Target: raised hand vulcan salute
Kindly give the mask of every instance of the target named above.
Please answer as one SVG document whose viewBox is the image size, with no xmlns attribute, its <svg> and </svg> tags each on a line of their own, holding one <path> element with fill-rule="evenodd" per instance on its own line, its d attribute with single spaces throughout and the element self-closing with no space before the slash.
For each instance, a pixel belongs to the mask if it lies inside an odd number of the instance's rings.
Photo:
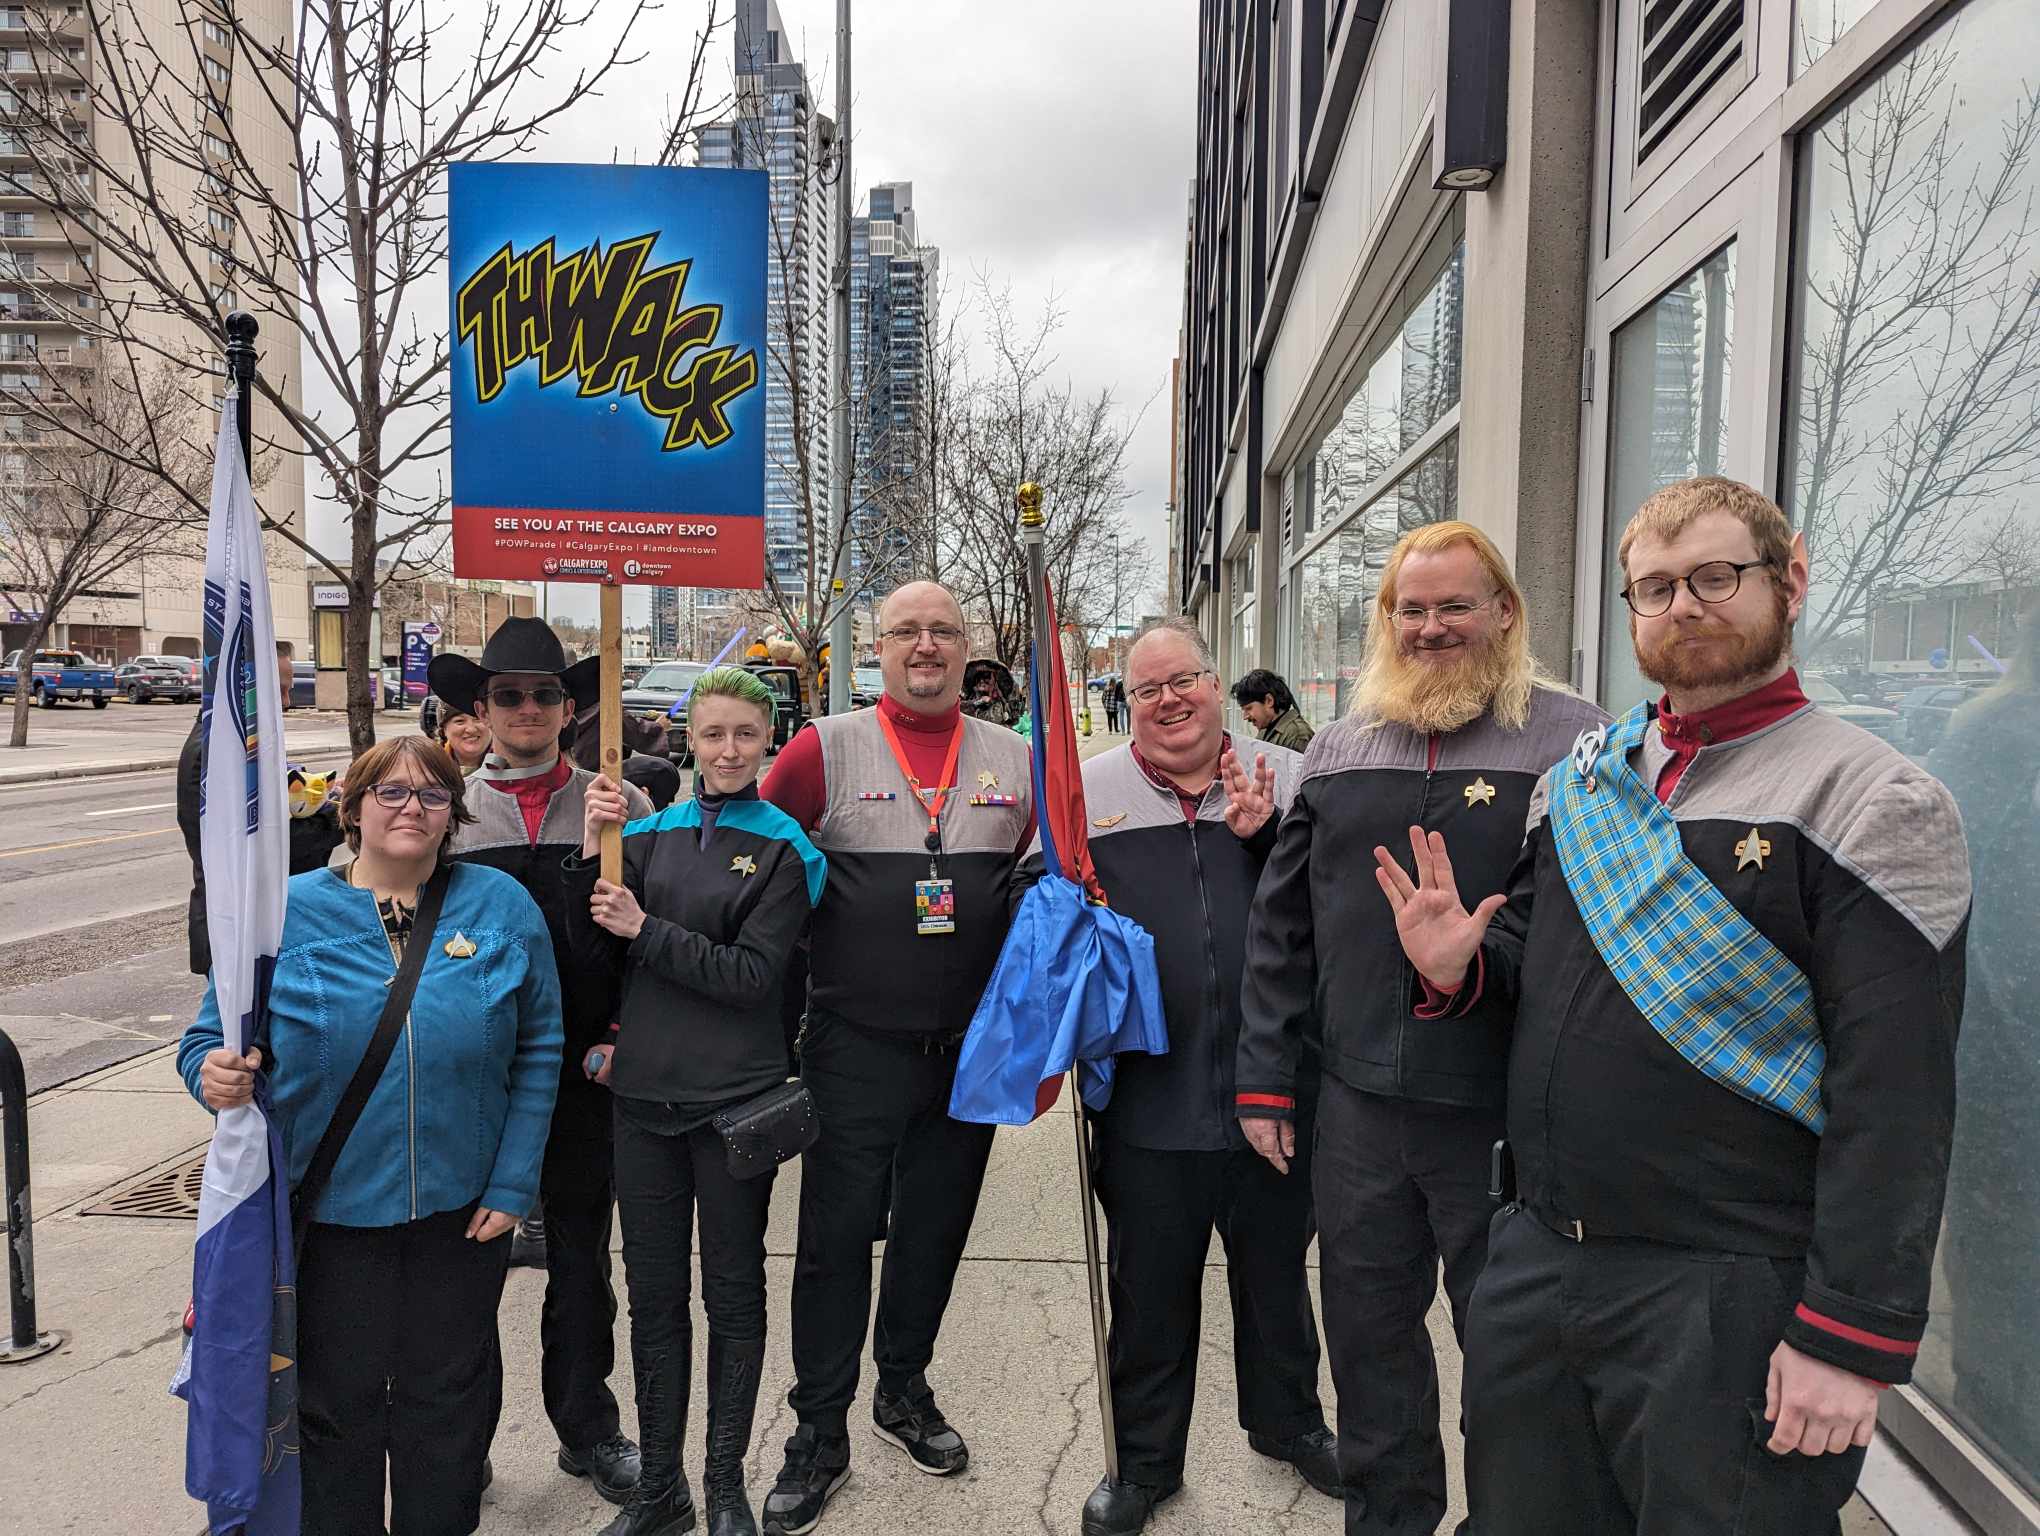
<svg viewBox="0 0 2040 1536">
<path fill-rule="evenodd" d="M 1375 848 L 1377 880 L 1395 913 L 1398 935 L 1404 952 L 1417 972 L 1441 992 L 1458 992 L 1492 920 L 1507 901 L 1504 893 L 1484 897 L 1470 913 L 1460 898 L 1444 838 L 1440 833 L 1414 826 L 1409 830 L 1415 882 L 1383 845 Z"/>
</svg>

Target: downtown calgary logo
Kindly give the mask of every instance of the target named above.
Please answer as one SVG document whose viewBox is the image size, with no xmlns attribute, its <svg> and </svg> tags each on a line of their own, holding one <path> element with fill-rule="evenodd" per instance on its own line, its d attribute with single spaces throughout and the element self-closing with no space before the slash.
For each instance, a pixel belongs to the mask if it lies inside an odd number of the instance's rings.
<svg viewBox="0 0 2040 1536">
<path fill-rule="evenodd" d="M 663 451 L 716 447 L 732 435 L 726 408 L 759 383 L 756 351 L 715 345 L 724 315 L 721 304 L 684 304 L 689 259 L 646 268 L 658 231 L 613 243 L 605 252 L 598 241 L 568 255 L 557 256 L 550 238 L 519 254 L 506 242 L 463 283 L 456 297 L 460 340 L 472 344 L 478 402 L 486 404 L 498 397 L 511 370 L 536 360 L 542 389 L 572 378 L 581 398 L 620 392 L 666 423 Z"/>
</svg>

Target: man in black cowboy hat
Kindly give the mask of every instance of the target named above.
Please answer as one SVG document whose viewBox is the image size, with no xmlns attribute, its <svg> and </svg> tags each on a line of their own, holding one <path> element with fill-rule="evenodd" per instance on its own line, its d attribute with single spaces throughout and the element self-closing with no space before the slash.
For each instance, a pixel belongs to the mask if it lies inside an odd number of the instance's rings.
<svg viewBox="0 0 2040 1536">
<path fill-rule="evenodd" d="M 609 1093 L 589 1079 L 581 1066 L 591 1047 L 604 1042 L 618 1002 L 614 976 L 570 970 L 563 860 L 581 848 L 585 786 L 595 776 L 561 754 L 561 735 L 576 706 L 598 695 L 599 659 L 572 664 L 551 627 L 536 618 L 510 618 L 491 635 L 479 663 L 451 653 L 433 658 L 428 671 L 430 690 L 451 708 L 476 715 L 491 730 L 492 751 L 472 777 L 468 804 L 477 821 L 459 830 L 452 856 L 506 870 L 525 886 L 544 912 L 561 965 L 560 986 L 566 1036 L 561 1082 L 541 1174 L 548 1279 L 541 1317 L 542 1384 L 545 1407 L 560 1439 L 559 1465 L 570 1474 L 590 1477 L 604 1498 L 622 1503 L 639 1478 L 639 1448 L 621 1433 L 618 1403 L 610 1388 L 616 1299 L 609 1277 L 613 1198 Z M 643 792 L 625 786 L 631 817 L 652 814 Z"/>
</svg>

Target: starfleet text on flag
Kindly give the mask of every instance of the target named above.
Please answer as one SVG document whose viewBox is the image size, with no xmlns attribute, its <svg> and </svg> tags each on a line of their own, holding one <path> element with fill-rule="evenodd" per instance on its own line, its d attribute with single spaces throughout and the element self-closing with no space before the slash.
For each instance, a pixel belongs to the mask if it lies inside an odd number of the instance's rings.
<svg viewBox="0 0 2040 1536">
<path fill-rule="evenodd" d="M 449 170 L 454 565 L 460 576 L 757 589 L 763 582 L 766 177 L 763 172 L 664 167 L 462 164 Z"/>
</svg>

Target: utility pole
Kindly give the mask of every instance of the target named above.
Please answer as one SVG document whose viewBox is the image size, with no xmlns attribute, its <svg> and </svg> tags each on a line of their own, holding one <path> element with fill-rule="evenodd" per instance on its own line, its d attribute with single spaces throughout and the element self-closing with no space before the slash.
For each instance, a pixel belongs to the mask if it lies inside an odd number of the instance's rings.
<svg viewBox="0 0 2040 1536">
<path fill-rule="evenodd" d="M 834 379 L 832 522 L 832 579 L 825 599 L 836 606 L 829 629 L 830 667 L 828 709 L 831 714 L 848 713 L 853 663 L 850 608 L 847 597 L 850 503 L 855 464 L 850 411 L 851 270 L 853 197 L 851 116 L 852 112 L 851 0 L 837 0 L 836 174 L 833 237 L 835 246 L 831 373 Z"/>
</svg>

